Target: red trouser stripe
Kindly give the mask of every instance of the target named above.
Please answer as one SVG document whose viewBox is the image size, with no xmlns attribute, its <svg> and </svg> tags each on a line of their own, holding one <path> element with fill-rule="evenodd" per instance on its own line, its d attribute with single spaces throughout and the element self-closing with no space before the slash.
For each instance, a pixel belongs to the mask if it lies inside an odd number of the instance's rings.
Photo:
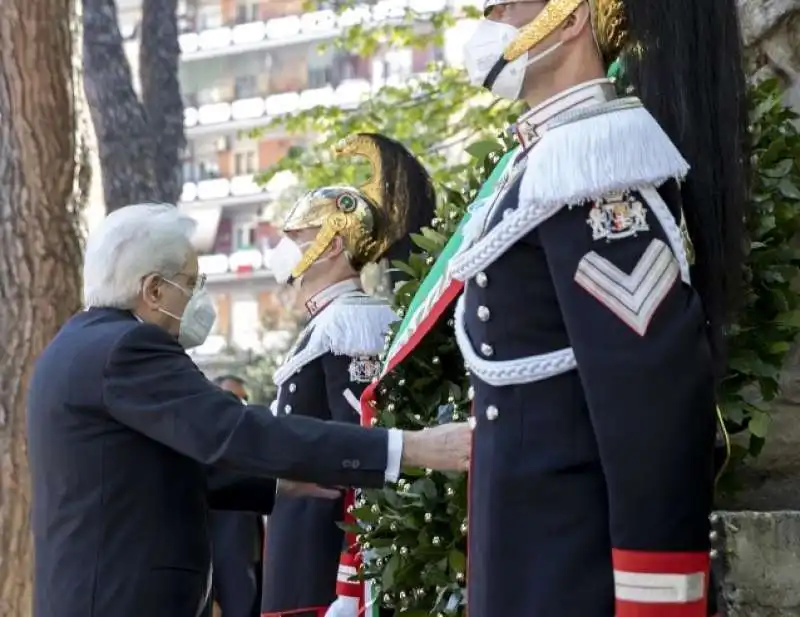
<svg viewBox="0 0 800 617">
<path fill-rule="evenodd" d="M 706 617 L 709 556 L 708 551 L 694 552 L 662 552 L 630 551 L 614 549 L 612 555 L 615 582 L 616 604 L 616 617 Z"/>
</svg>

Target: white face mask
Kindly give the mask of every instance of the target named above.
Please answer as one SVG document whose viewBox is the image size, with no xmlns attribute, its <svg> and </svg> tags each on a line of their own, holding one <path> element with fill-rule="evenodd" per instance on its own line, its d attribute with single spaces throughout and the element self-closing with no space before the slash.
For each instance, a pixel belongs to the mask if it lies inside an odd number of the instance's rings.
<svg viewBox="0 0 800 617">
<path fill-rule="evenodd" d="M 293 240 L 287 237 L 283 237 L 278 244 L 270 253 L 270 268 L 276 280 L 280 284 L 286 284 L 289 280 L 291 273 L 301 260 L 303 255 L 303 251 L 299 245 Z"/>
<path fill-rule="evenodd" d="M 279 284 L 286 284 L 291 277 L 291 273 L 300 262 L 307 247 L 313 244 L 312 240 L 299 245 L 292 239 L 284 236 L 270 254 L 270 268 L 276 280 Z M 292 281 L 295 285 L 302 285 L 303 274 Z M 313 263 L 317 265 L 326 261 L 331 257 L 324 257 Z"/>
<path fill-rule="evenodd" d="M 178 341 L 186 350 L 202 345 L 206 340 L 212 328 L 216 318 L 216 311 L 208 292 L 204 289 L 197 290 L 193 293 L 187 291 L 180 285 L 171 281 L 163 279 L 169 284 L 177 288 L 190 298 L 185 307 L 182 316 L 178 317 L 165 309 L 159 308 L 159 311 L 179 321 L 180 325 Z"/>
<path fill-rule="evenodd" d="M 510 42 L 519 34 L 520 30 L 511 25 L 485 19 L 479 23 L 474 33 L 466 43 L 464 49 L 464 63 L 471 83 L 476 86 L 483 86 L 488 76 Z M 510 100 L 517 100 L 521 94 L 527 67 L 541 60 L 559 48 L 563 44 L 559 41 L 549 48 L 531 57 L 528 51 L 505 66 L 488 87 L 495 96 Z"/>
</svg>

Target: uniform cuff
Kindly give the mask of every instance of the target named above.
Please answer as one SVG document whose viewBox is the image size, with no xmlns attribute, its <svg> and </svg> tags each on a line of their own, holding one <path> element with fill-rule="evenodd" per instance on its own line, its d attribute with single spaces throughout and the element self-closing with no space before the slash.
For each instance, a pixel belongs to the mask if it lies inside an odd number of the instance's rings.
<svg viewBox="0 0 800 617">
<path fill-rule="evenodd" d="M 395 429 L 388 429 L 388 445 L 387 464 L 385 472 L 385 478 L 386 482 L 394 483 L 398 481 L 400 474 L 403 445 L 403 436 L 402 431 Z"/>
</svg>

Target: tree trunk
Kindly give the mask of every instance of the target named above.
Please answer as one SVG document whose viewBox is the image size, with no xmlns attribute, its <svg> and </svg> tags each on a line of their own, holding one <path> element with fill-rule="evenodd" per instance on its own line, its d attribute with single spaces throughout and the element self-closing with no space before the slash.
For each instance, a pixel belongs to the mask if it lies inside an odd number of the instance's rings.
<svg viewBox="0 0 800 617">
<path fill-rule="evenodd" d="M 143 0 L 140 55 L 140 78 L 143 102 L 149 127 L 155 141 L 154 171 L 159 201 L 178 203 L 182 190 L 181 156 L 185 143 L 183 105 L 179 81 L 180 48 L 178 41 L 177 12 L 177 0 Z"/>
<path fill-rule="evenodd" d="M 129 204 L 150 201 L 177 203 L 182 190 L 181 153 L 185 143 L 182 101 L 178 76 L 180 51 L 178 41 L 177 16 L 177 0 L 144 0 L 141 33 L 140 60 L 141 102 L 134 90 L 131 67 L 126 57 L 118 24 L 115 0 L 84 0 L 83 15 L 84 37 L 84 86 L 97 139 L 107 213 Z"/>
<path fill-rule="evenodd" d="M 105 205 L 108 212 L 133 203 L 159 201 L 153 168 L 155 144 L 148 126 L 145 112 L 134 91 L 130 66 L 124 52 L 114 0 L 83 0 L 83 47 L 84 87 L 97 139 Z"/>
<path fill-rule="evenodd" d="M 0 15 L 0 201 L 0 339 L 3 345 L 0 366 L 0 617 L 25 617 L 32 614 L 32 546 L 29 521 L 30 495 L 27 465 L 25 429 L 25 392 L 34 360 L 68 317 L 80 307 L 80 225 L 72 197 L 75 175 L 75 118 L 72 57 L 73 47 L 71 25 L 74 14 L 71 0 L 3 0 Z"/>
</svg>

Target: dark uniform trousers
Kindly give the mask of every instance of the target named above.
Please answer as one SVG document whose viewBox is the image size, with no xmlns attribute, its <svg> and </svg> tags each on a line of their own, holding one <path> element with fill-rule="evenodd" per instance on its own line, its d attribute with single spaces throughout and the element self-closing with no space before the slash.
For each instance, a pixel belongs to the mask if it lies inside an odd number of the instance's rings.
<svg viewBox="0 0 800 617">
<path fill-rule="evenodd" d="M 637 331 L 574 280 L 580 261 L 592 251 L 624 273 L 641 272 L 645 252 L 669 243 L 653 212 L 647 211 L 648 230 L 623 239 L 594 241 L 587 220 L 592 204 L 563 208 L 467 281 L 462 302 L 464 328 L 475 352 L 487 360 L 510 360 L 573 347 L 578 368 L 529 384 L 492 386 L 473 375 L 475 427 L 470 485 L 468 610 L 470 617 L 613 617 L 626 599 L 625 572 L 655 575 L 697 571 L 708 558 L 708 517 L 713 489 L 712 459 L 715 425 L 711 362 L 700 301 L 695 291 L 678 277 L 663 293 L 644 332 Z M 517 207 L 519 182 L 514 184 L 488 219 L 487 229 L 499 224 L 506 210 Z M 674 185 L 661 192 L 674 215 L 679 212 Z M 679 615 L 667 601 L 663 616 Z M 667 566 L 665 570 L 649 569 L 655 562 Z"/>
<path fill-rule="evenodd" d="M 279 617 L 323 617 L 327 609 L 336 599 L 336 584 L 340 557 L 344 544 L 344 532 L 339 526 L 344 516 L 343 499 L 332 500 L 316 498 L 289 498 L 279 495 L 267 524 L 261 609 L 262 616 Z M 355 398 L 359 397 L 366 384 L 351 381 L 349 368 L 353 358 L 328 353 L 305 365 L 281 387 L 276 409 L 277 414 L 301 414 L 338 422 L 359 423 L 359 415 L 342 394 L 348 388 Z M 305 342 L 301 341 L 294 353 L 302 351 Z"/>
</svg>

